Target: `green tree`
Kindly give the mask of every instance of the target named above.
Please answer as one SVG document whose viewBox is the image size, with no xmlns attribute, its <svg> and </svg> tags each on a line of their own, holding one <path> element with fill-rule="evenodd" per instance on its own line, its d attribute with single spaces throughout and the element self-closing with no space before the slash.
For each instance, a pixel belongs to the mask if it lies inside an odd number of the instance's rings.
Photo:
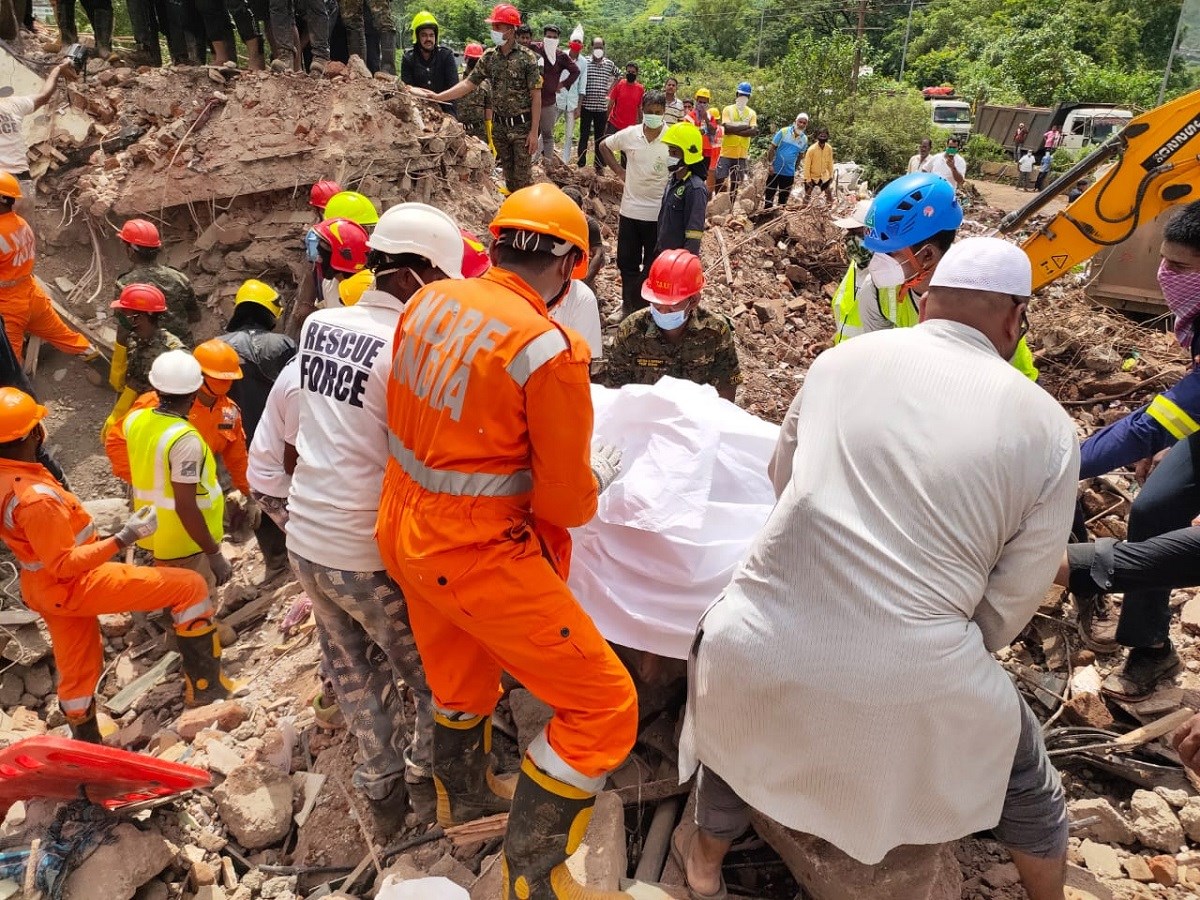
<svg viewBox="0 0 1200 900">
<path fill-rule="evenodd" d="M 792 120 L 799 111 L 807 111 L 811 117 L 810 133 L 819 125 L 828 123 L 833 112 L 845 106 L 853 91 L 850 78 L 855 54 L 854 39 L 844 34 L 821 36 L 807 30 L 793 36 L 789 52 L 765 72 L 763 97 L 754 104 L 760 115 L 761 129 L 776 128 Z"/>
<path fill-rule="evenodd" d="M 840 160 L 853 160 L 863 167 L 865 179 L 872 185 L 878 186 L 905 173 L 909 159 L 917 150 L 921 140 L 932 135 L 933 128 L 929 113 L 919 92 L 897 86 L 885 93 L 862 95 L 851 103 L 834 111 L 829 124 L 836 157 Z"/>
</svg>

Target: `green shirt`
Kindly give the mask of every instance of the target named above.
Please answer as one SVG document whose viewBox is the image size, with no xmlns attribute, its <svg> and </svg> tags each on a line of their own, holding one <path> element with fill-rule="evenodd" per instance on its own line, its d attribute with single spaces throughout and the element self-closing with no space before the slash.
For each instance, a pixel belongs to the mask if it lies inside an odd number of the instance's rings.
<svg viewBox="0 0 1200 900">
<path fill-rule="evenodd" d="M 684 326 L 683 339 L 678 343 L 669 343 L 653 320 L 648 308 L 637 311 L 623 321 L 610 349 L 606 353 L 604 372 L 600 380 L 606 387 L 615 388 L 628 384 L 654 384 L 664 375 L 718 387 L 741 384 L 742 376 L 734 340 L 734 329 L 728 317 L 698 307 L 692 312 Z"/>
<path fill-rule="evenodd" d="M 170 350 L 187 349 L 180 339 L 164 328 L 160 328 L 149 341 L 143 341 L 135 334 L 130 334 L 127 345 L 127 367 L 125 385 L 140 395 L 152 389 L 148 377 L 151 366 L 158 356 Z"/>
<path fill-rule="evenodd" d="M 517 45 L 506 56 L 497 48 L 488 49 L 468 77 L 477 89 L 485 79 L 490 82 L 492 106 L 495 117 L 508 118 L 531 114 L 532 92 L 541 88 L 542 80 L 537 58 L 533 52 Z"/>
</svg>

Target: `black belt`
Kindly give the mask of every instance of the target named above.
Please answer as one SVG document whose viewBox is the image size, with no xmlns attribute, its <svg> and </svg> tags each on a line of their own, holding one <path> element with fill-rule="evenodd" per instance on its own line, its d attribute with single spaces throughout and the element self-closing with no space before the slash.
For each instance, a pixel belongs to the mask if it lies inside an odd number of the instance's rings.
<svg viewBox="0 0 1200 900">
<path fill-rule="evenodd" d="M 510 127 L 520 125 L 529 124 L 531 120 L 530 114 L 521 114 L 521 115 L 509 117 L 498 116 L 494 116 L 494 121 L 500 125 Z"/>
</svg>

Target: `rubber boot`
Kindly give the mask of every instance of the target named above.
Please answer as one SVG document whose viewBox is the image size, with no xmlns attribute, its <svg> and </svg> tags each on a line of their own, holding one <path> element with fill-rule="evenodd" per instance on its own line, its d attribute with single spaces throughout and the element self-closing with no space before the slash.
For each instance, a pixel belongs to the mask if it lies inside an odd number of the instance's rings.
<svg viewBox="0 0 1200 900">
<path fill-rule="evenodd" d="M 356 27 L 346 26 L 347 56 L 358 55 L 365 63 L 367 55 L 364 27 L 361 20 Z"/>
<path fill-rule="evenodd" d="M 78 43 L 78 35 L 75 16 L 76 5 L 74 0 L 57 0 L 55 7 L 55 13 L 61 41 L 64 49 L 72 44 Z"/>
<path fill-rule="evenodd" d="M 261 35 L 245 41 L 248 61 L 247 63 L 249 71 L 263 71 L 266 65 L 264 47 L 264 39 Z"/>
<path fill-rule="evenodd" d="M 192 630 L 177 629 L 176 633 L 185 681 L 185 706 L 190 708 L 207 705 L 229 697 L 237 686 L 225 676 L 221 666 L 221 645 L 216 625 L 208 624 Z"/>
<path fill-rule="evenodd" d="M 112 54 L 113 13 L 111 9 L 95 9 L 93 15 L 93 25 L 96 55 L 103 60 L 107 60 Z"/>
<path fill-rule="evenodd" d="M 508 810 L 513 795 L 511 784 L 495 776 L 490 769 L 491 729 L 491 716 L 476 716 L 456 720 L 435 711 L 433 742 L 433 776 L 437 799 L 437 822 L 443 827 L 460 824 Z"/>
<path fill-rule="evenodd" d="M 527 756 L 524 761 L 512 803 L 502 855 L 503 898 L 508 900 L 615 900 L 633 896 L 623 891 L 601 891 L 585 887 L 574 880 L 566 865 L 567 858 L 579 848 L 590 821 L 595 803 L 595 795 L 554 778 L 539 769 Z"/>
<path fill-rule="evenodd" d="M 73 740 L 97 744 L 102 744 L 102 738 L 96 716 L 94 703 L 83 717 L 66 716 Z"/>
<path fill-rule="evenodd" d="M 275 73 L 285 73 L 292 72 L 295 67 L 295 58 L 294 51 L 290 48 L 280 47 L 275 58 L 271 63 L 271 71 Z"/>
<path fill-rule="evenodd" d="M 403 828 L 409 808 L 407 785 L 403 776 L 395 779 L 391 788 L 386 796 L 380 799 L 368 798 L 368 805 L 376 835 L 385 841 Z"/>
<path fill-rule="evenodd" d="M 393 29 L 380 32 L 380 46 L 381 58 L 380 71 L 394 77 L 396 76 L 395 56 L 396 52 L 396 33 Z"/>
</svg>

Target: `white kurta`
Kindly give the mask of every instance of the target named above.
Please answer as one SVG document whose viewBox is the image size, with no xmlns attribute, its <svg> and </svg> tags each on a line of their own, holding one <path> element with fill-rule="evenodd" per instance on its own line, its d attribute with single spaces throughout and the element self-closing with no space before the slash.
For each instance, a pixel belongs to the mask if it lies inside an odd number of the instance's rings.
<svg viewBox="0 0 1200 900">
<path fill-rule="evenodd" d="M 1052 580 L 1070 529 L 1079 465 L 1074 427 L 1058 403 L 1001 358 L 980 331 L 937 319 L 917 327 L 867 334 L 819 356 L 783 425 L 772 474 L 780 500 L 729 587 L 704 618 L 681 747 L 681 773 L 688 775 L 698 760 L 712 767 L 747 803 L 785 825 L 824 838 L 864 863 L 875 864 L 895 845 L 939 843 L 997 825 L 1019 735 L 1018 698 L 1006 674 L 989 653 L 1013 640 L 1032 615 Z"/>
</svg>

